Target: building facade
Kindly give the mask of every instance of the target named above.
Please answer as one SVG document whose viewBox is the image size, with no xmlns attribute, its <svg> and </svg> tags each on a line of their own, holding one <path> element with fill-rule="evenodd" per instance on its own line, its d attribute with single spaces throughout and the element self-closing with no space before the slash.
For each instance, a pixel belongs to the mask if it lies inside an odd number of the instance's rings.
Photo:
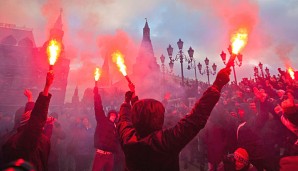
<svg viewBox="0 0 298 171">
<path fill-rule="evenodd" d="M 28 89 L 32 91 L 34 99 L 36 99 L 40 91 L 42 91 L 44 86 L 47 72 L 49 68 L 48 60 L 45 51 L 45 46 L 47 42 L 41 47 L 36 46 L 32 30 L 27 28 L 17 27 L 17 25 L 0 23 L 0 101 L 0 112 L 7 114 L 12 114 L 20 107 L 25 105 L 27 98 L 23 95 L 24 89 Z M 69 67 L 70 61 L 66 57 L 63 50 L 61 55 L 54 67 L 55 79 L 51 91 L 53 95 L 51 102 L 51 108 L 54 110 L 60 110 L 64 103 Z M 59 38 L 62 42 L 63 35 L 61 13 L 51 31 L 49 39 L 53 38 Z"/>
</svg>

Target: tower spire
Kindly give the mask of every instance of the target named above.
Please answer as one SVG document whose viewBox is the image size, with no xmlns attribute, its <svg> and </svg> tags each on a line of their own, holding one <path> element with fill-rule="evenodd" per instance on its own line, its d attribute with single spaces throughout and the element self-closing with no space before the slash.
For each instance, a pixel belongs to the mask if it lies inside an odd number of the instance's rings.
<svg viewBox="0 0 298 171">
<path fill-rule="evenodd" d="M 50 31 L 50 38 L 52 38 L 57 39 L 61 41 L 63 37 L 64 33 L 63 29 L 61 28 L 63 27 L 62 20 L 62 14 L 63 10 L 61 7 L 60 12 L 60 13 L 58 17 L 51 30 Z"/>
<path fill-rule="evenodd" d="M 53 28 L 57 29 L 62 30 L 63 25 L 62 22 L 62 14 L 63 10 L 64 9 L 60 8 L 60 14 L 57 19 L 55 23 Z"/>
<path fill-rule="evenodd" d="M 150 29 L 148 23 L 147 18 L 145 18 L 146 22 L 145 21 L 145 25 L 143 29 L 143 40 L 146 39 L 144 40 L 151 41 L 150 38 Z"/>
<path fill-rule="evenodd" d="M 74 105 L 78 105 L 79 103 L 79 98 L 78 91 L 78 87 L 77 84 L 74 92 L 74 93 L 72 97 L 72 104 Z"/>
</svg>

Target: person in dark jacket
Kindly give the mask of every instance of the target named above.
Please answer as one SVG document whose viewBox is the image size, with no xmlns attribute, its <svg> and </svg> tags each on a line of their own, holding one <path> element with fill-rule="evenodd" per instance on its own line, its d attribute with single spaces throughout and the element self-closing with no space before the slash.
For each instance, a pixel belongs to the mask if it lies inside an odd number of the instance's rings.
<svg viewBox="0 0 298 171">
<path fill-rule="evenodd" d="M 49 104 L 52 95 L 49 93 L 49 89 L 52 84 L 54 77 L 53 71 L 52 70 L 47 73 L 46 82 L 43 92 L 40 93 L 32 111 L 28 111 L 22 115 L 21 121 L 16 133 L 10 137 L 6 143 L 2 146 L 3 152 L 3 157 L 6 163 L 14 161 L 21 158 L 32 163 L 35 167 L 37 171 L 46 171 L 47 169 L 48 158 L 50 149 L 50 141 L 42 132 L 47 119 L 47 116 Z"/>
<path fill-rule="evenodd" d="M 218 101 L 220 96 L 220 92 L 223 86 L 229 82 L 229 75 L 231 70 L 228 68 L 224 68 L 218 73 L 215 81 L 212 86 L 207 89 L 201 98 L 197 101 L 192 110 L 173 127 L 166 129 L 162 129 L 164 120 L 164 115 L 165 109 L 161 102 L 153 99 L 147 99 L 139 100 L 134 103 L 132 109 L 130 103 L 131 99 L 136 100 L 133 84 L 129 84 L 130 91 L 125 94 L 125 102 L 121 105 L 120 112 L 120 119 L 117 127 L 120 137 L 121 145 L 125 155 L 126 165 L 126 170 L 135 171 L 140 170 L 144 171 L 149 170 L 151 171 L 158 170 L 172 171 L 179 170 L 179 153 L 198 133 L 205 125 L 213 108 Z"/>
<path fill-rule="evenodd" d="M 268 120 L 269 116 L 270 103 L 267 95 L 264 91 L 260 91 L 254 86 L 254 92 L 257 99 L 259 99 L 260 105 L 260 111 L 256 116 L 249 120 L 240 124 L 237 130 L 237 141 L 238 147 L 245 149 L 247 151 L 249 158 L 249 162 L 254 166 L 255 166 L 258 171 L 267 170 L 277 170 L 275 163 L 277 162 L 272 162 L 273 160 L 269 154 L 270 154 L 268 150 L 266 150 L 265 140 L 262 135 L 262 133 L 264 126 Z"/>
<path fill-rule="evenodd" d="M 94 88 L 94 103 L 95 115 L 97 123 L 97 124 L 94 136 L 94 146 L 96 150 L 92 171 L 101 171 L 102 169 L 105 171 L 112 171 L 114 166 L 114 154 L 119 152 L 120 144 L 116 129 L 116 125 L 115 123 L 117 116 L 117 112 L 114 110 L 109 111 L 107 118 L 103 109 L 101 98 L 99 94 L 97 84 Z"/>
</svg>

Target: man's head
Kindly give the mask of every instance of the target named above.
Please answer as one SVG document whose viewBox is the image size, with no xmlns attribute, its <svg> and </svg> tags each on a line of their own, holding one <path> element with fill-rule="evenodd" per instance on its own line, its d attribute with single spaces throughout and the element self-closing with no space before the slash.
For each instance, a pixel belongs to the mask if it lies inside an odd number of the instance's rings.
<svg viewBox="0 0 298 171">
<path fill-rule="evenodd" d="M 256 103 L 253 99 L 248 99 L 247 101 L 249 105 L 249 109 L 254 112 L 257 112 L 257 108 Z"/>
<path fill-rule="evenodd" d="M 82 123 L 84 127 L 89 127 L 89 119 L 87 117 L 83 117 L 82 119 Z"/>
<path fill-rule="evenodd" d="M 118 114 L 116 110 L 110 110 L 108 113 L 107 117 L 108 117 L 111 122 L 115 122 L 117 118 Z"/>
<path fill-rule="evenodd" d="M 140 137 L 144 137 L 155 131 L 160 130 L 162 129 L 164 121 L 164 117 L 165 109 L 161 102 L 158 101 L 153 99 L 145 99 L 137 101 L 133 106 L 132 109 L 132 121 L 134 128 L 135 126 L 136 131 Z"/>
<path fill-rule="evenodd" d="M 249 160 L 249 156 L 246 150 L 242 148 L 239 148 L 235 150 L 234 154 L 235 164 L 235 168 L 236 170 L 240 170 L 244 168 L 244 167 L 248 165 Z"/>
</svg>

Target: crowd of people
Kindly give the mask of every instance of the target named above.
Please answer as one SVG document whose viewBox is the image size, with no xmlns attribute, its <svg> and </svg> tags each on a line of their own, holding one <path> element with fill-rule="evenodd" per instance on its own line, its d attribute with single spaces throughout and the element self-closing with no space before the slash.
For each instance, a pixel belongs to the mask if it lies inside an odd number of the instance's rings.
<svg viewBox="0 0 298 171">
<path fill-rule="evenodd" d="M 203 82 L 199 83 L 199 91 L 190 93 L 196 100 L 192 103 L 186 100 L 165 99 L 161 102 L 154 99 L 138 98 L 134 85 L 130 83 L 126 93 L 122 95 L 122 103 L 116 108 L 104 107 L 102 90 L 96 84 L 93 90 L 94 104 L 92 108 L 67 110 L 63 113 L 49 112 L 50 101 L 51 97 L 50 86 L 54 80 L 53 71 L 48 71 L 44 89 L 39 95 L 36 101 L 29 90 L 25 90 L 24 94 L 28 100 L 24 106 L 16 111 L 15 116 L 4 114 L 0 115 L 0 143 L 1 147 L 0 164 L 3 169 L 14 168 L 56 171 L 94 171 L 151 170 L 187 170 L 193 168 L 197 170 L 223 170 L 227 171 L 240 170 L 298 170 L 298 80 L 292 79 L 288 73 L 279 70 L 279 76 L 258 77 L 254 79 L 243 79 L 239 84 L 229 83 L 230 68 L 224 68 L 218 73 L 215 82 L 210 86 Z M 188 99 L 189 93 L 185 93 L 184 99 Z"/>
</svg>

